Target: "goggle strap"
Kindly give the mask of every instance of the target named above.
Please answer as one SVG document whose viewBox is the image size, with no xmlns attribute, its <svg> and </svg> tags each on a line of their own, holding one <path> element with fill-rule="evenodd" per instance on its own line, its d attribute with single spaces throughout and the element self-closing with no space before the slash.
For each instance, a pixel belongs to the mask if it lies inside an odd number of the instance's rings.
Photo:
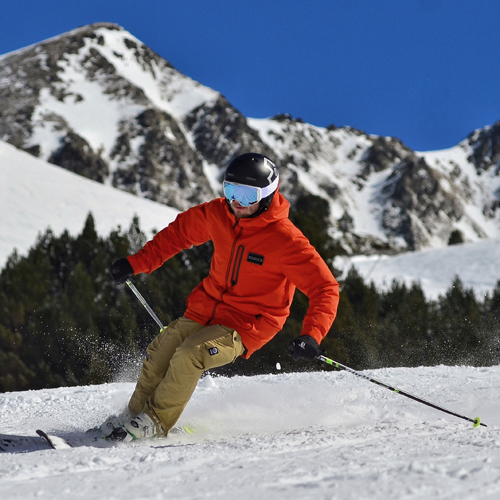
<svg viewBox="0 0 500 500">
<path fill-rule="evenodd" d="M 278 186 L 279 180 L 279 176 L 277 176 L 275 180 L 269 185 L 263 188 L 261 188 L 261 198 L 264 198 L 275 192 Z"/>
</svg>

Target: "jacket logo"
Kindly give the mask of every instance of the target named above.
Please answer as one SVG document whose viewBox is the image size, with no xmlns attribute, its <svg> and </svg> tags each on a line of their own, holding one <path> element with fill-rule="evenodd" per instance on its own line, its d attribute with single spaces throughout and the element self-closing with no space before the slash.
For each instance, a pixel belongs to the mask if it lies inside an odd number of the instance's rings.
<svg viewBox="0 0 500 500">
<path fill-rule="evenodd" d="M 217 347 L 213 347 L 208 350 L 210 355 L 212 356 L 218 354 L 218 352 L 219 352 Z"/>
<path fill-rule="evenodd" d="M 263 265 L 264 256 L 250 252 L 248 255 L 247 260 L 249 262 L 260 265 Z"/>
</svg>

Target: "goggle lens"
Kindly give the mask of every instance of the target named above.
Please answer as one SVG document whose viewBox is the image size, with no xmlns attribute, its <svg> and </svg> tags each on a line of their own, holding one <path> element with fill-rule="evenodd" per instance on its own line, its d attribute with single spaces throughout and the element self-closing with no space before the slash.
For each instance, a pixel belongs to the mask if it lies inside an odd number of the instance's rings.
<svg viewBox="0 0 500 500">
<path fill-rule="evenodd" d="M 235 184 L 228 182 L 224 182 L 223 187 L 225 198 L 230 202 L 234 200 L 238 201 L 241 205 L 247 207 L 252 205 L 260 201 L 260 189 L 255 187 L 243 185 Z"/>
</svg>

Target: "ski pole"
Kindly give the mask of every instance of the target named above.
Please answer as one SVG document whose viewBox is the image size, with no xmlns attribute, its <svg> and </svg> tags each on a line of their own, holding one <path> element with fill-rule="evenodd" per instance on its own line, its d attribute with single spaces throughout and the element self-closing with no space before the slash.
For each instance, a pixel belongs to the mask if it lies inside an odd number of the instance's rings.
<svg viewBox="0 0 500 500">
<path fill-rule="evenodd" d="M 487 427 L 487 425 L 481 422 L 479 416 L 473 419 L 456 413 L 441 407 L 409 393 L 396 388 L 372 378 L 364 374 L 346 366 L 322 355 L 318 355 L 316 359 L 340 369 L 347 371 L 352 374 L 365 379 L 373 383 L 386 388 L 392 391 L 433 408 L 454 416 L 468 421 L 473 423 L 475 427 L 483 426 Z"/>
<path fill-rule="evenodd" d="M 149 305 L 141 294 L 137 289 L 130 279 L 126 279 L 126 283 L 148 312 L 155 321 L 160 328 L 160 331 L 164 329 L 164 327 L 161 321 L 160 320 Z"/>
</svg>

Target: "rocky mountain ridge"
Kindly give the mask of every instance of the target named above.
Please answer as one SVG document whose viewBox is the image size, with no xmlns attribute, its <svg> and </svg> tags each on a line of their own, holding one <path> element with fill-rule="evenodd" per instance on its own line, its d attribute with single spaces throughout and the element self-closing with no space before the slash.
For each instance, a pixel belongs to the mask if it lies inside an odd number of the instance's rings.
<svg viewBox="0 0 500 500">
<path fill-rule="evenodd" d="M 453 149 L 434 152 L 414 152 L 396 138 L 371 135 L 349 127 L 317 127 L 285 114 L 268 119 L 246 118 L 219 93 L 178 72 L 171 64 L 118 25 L 98 22 L 0 57 L 0 138 L 33 155 L 84 176 L 181 210 L 220 195 L 220 174 L 231 159 L 242 152 L 258 151 L 273 158 L 280 168 L 281 190 L 293 204 L 300 196 L 311 193 L 329 200 L 334 236 L 348 253 L 394 252 L 444 246 L 451 241 L 475 241 L 479 239 L 500 237 L 500 122 L 474 132 Z"/>
</svg>

